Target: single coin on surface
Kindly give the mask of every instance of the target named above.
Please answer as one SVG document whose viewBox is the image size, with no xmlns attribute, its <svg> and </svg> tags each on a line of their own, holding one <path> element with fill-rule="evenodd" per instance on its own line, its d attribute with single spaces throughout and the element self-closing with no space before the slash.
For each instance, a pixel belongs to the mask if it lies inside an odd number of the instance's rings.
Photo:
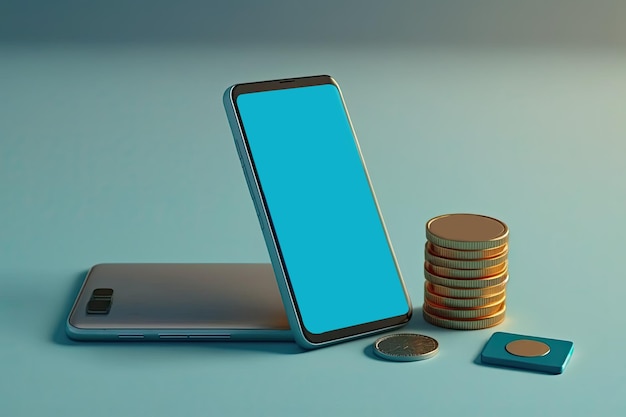
<svg viewBox="0 0 626 417">
<path fill-rule="evenodd" d="M 395 361 L 415 361 L 427 359 L 435 356 L 438 352 L 438 342 L 433 338 L 424 335 L 412 333 L 402 333 L 384 336 L 378 339 L 374 344 L 374 351 L 376 355 L 384 359 Z"/>
</svg>

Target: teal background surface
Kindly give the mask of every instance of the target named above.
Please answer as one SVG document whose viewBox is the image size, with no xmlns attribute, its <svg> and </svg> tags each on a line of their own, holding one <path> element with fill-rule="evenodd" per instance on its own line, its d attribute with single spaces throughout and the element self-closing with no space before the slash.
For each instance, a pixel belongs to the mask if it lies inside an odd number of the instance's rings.
<svg viewBox="0 0 626 417">
<path fill-rule="evenodd" d="M 397 414 L 478 415 L 516 415 L 621 416 L 626 415 L 624 365 L 624 250 L 626 194 L 625 152 L 626 34 L 624 2 L 532 1 L 509 5 L 499 2 L 384 2 L 345 2 L 308 5 L 278 2 L 201 3 L 189 0 L 170 5 L 163 2 L 112 2 L 91 7 L 81 2 L 5 2 L 0 9 L 0 231 L 0 413 L 9 417 L 48 414 L 72 416 L 148 415 L 351 415 L 374 416 Z M 220 100 L 225 87 L 234 83 L 323 73 L 332 74 L 340 83 L 415 310 L 407 329 L 433 336 L 441 343 L 438 356 L 418 363 L 390 363 L 375 359 L 370 348 L 375 336 L 304 353 L 291 343 L 103 344 L 73 343 L 65 337 L 62 326 L 86 270 L 98 262 L 261 262 L 269 260 Z M 449 212 L 474 212 L 497 217 L 510 225 L 511 241 L 506 323 L 490 330 L 458 332 L 432 327 L 421 319 L 424 224 L 430 217 Z M 480 365 L 476 358 L 494 330 L 573 341 L 576 349 L 564 375 L 552 376 Z"/>
</svg>

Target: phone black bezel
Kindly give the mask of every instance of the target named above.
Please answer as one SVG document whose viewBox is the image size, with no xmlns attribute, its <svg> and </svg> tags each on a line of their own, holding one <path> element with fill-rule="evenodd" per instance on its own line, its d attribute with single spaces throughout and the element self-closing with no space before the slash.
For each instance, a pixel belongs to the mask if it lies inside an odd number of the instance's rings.
<svg viewBox="0 0 626 417">
<path fill-rule="evenodd" d="M 259 194 L 263 204 L 276 248 L 278 257 L 285 275 L 288 289 L 293 302 L 300 327 L 306 339 L 313 344 L 321 344 L 336 340 L 379 331 L 404 324 L 409 321 L 412 315 L 411 301 L 403 281 L 399 267 L 377 202 L 374 198 L 380 222 L 384 230 L 388 246 L 392 256 L 398 277 L 401 281 L 407 304 L 409 309 L 405 314 L 380 320 L 321 333 L 311 333 L 305 328 L 299 308 L 297 298 L 293 290 L 287 268 L 273 223 L 271 215 L 268 209 L 263 188 L 258 178 L 258 172 L 249 145 L 247 136 L 242 118 L 238 108 L 237 99 L 242 94 L 288 89 L 330 84 L 335 86 L 339 91 L 339 87 L 334 79 L 328 75 L 311 76 L 240 84 L 235 85 L 230 93 L 236 117 L 239 122 L 246 153 L 251 164 L 253 175 L 257 178 Z M 366 169 L 366 176 L 372 196 L 375 196 L 372 185 Z M 362 155 L 359 155 L 363 166 L 364 166 Z M 357 140 L 353 130 L 353 139 Z M 344 102 L 344 110 L 347 114 Z"/>
</svg>

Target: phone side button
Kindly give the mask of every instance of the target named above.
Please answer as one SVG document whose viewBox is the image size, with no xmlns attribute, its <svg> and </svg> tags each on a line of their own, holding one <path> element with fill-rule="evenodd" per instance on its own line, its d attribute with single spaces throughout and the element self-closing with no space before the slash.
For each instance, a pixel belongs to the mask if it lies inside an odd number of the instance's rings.
<svg viewBox="0 0 626 417">
<path fill-rule="evenodd" d="M 127 340 L 139 340 L 144 339 L 144 335 L 140 334 L 121 334 L 123 335 L 118 335 L 118 339 Z"/>
<path fill-rule="evenodd" d="M 229 335 L 231 334 L 213 334 L 209 335 L 190 335 L 189 338 L 191 340 L 205 341 L 216 340 L 229 340 L 231 336 Z"/>
<path fill-rule="evenodd" d="M 173 334 L 159 334 L 159 339 L 168 340 L 183 340 L 188 338 L 188 336 L 187 335 Z"/>
<path fill-rule="evenodd" d="M 264 230 L 264 224 L 258 208 L 257 203 L 254 196 L 252 184 L 248 176 L 249 175 L 245 175 L 246 181 L 247 183 L 251 198 L 252 198 L 254 207 L 262 230 Z M 244 173 L 245 174 L 245 170 Z"/>
</svg>

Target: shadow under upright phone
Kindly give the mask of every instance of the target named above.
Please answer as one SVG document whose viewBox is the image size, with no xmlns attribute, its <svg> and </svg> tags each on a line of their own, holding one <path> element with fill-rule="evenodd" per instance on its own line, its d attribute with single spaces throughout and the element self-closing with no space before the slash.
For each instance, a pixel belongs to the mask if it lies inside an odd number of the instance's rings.
<svg viewBox="0 0 626 417">
<path fill-rule="evenodd" d="M 224 93 L 224 103 L 239 156 L 265 239 L 288 318 L 296 341 L 305 348 L 313 348 L 403 325 L 410 319 L 412 308 L 369 178 L 339 87 L 328 75 L 234 85 Z"/>
<path fill-rule="evenodd" d="M 100 264 L 92 267 L 86 277 L 66 323 L 66 332 L 70 338 L 80 340 L 207 340 L 294 341 L 292 336 L 271 265 L 266 264 Z"/>
</svg>

